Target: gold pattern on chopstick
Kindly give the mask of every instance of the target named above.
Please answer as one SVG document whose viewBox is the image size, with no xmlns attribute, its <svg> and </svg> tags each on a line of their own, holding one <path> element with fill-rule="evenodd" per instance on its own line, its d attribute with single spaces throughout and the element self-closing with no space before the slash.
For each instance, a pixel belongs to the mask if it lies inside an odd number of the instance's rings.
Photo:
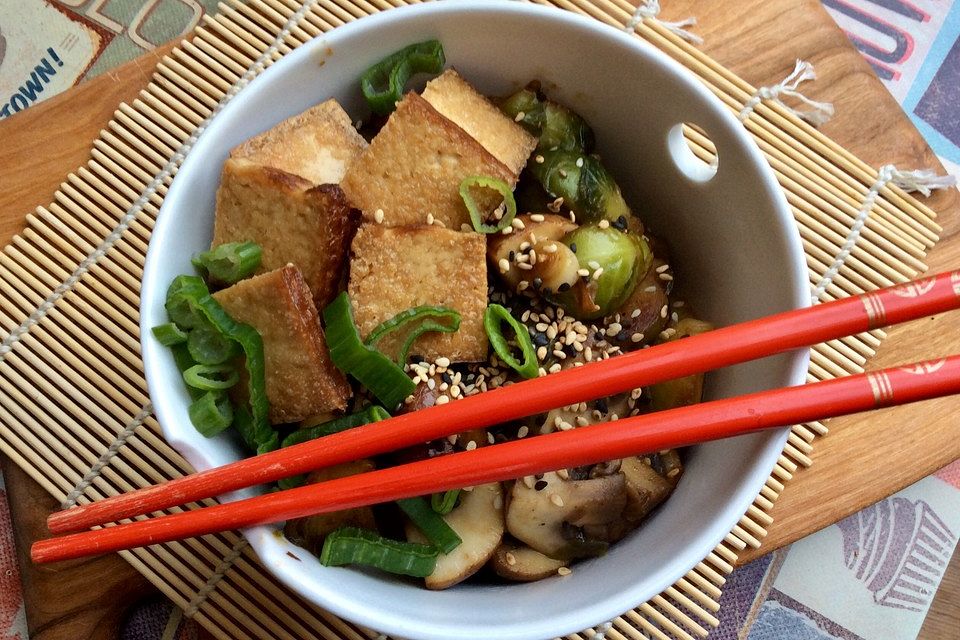
<svg viewBox="0 0 960 640">
<path fill-rule="evenodd" d="M 955 295 L 960 296 L 960 271 L 954 271 L 951 275 L 951 282 Z"/>
<path fill-rule="evenodd" d="M 876 406 L 880 407 L 885 405 L 893 400 L 893 390 L 889 378 L 885 372 L 874 372 L 866 375 L 872 390 Z"/>
<path fill-rule="evenodd" d="M 933 360 L 919 363 L 906 367 L 900 367 L 901 370 L 907 373 L 915 375 L 923 375 L 935 373 L 945 365 L 947 360 L 945 359 Z"/>
<path fill-rule="evenodd" d="M 882 300 L 879 295 L 873 292 L 869 292 L 860 296 L 860 299 L 864 307 L 868 317 L 868 326 L 871 330 L 886 324 L 886 311 Z"/>
<path fill-rule="evenodd" d="M 929 278 L 909 283 L 903 284 L 892 289 L 892 293 L 900 297 L 907 298 L 916 298 L 924 295 L 933 289 L 936 282 L 936 278 Z"/>
</svg>

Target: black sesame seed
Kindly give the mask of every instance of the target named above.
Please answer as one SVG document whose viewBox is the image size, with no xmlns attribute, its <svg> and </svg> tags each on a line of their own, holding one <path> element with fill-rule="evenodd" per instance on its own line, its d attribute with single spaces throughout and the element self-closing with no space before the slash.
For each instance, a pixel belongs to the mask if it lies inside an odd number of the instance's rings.
<svg viewBox="0 0 960 640">
<path fill-rule="evenodd" d="M 602 413 L 607 413 L 608 407 L 607 400 L 604 398 L 599 398 L 594 403 L 595 408 Z"/>
<path fill-rule="evenodd" d="M 631 335 L 627 330 L 622 330 L 617 334 L 616 339 L 621 342 L 625 342 L 629 340 Z"/>
<path fill-rule="evenodd" d="M 444 371 L 441 375 L 442 380 L 449 385 L 453 385 L 453 380 L 449 373 L 445 372 Z"/>
<path fill-rule="evenodd" d="M 533 341 L 534 345 L 538 347 L 542 346 L 546 346 L 550 341 L 546 334 L 541 332 L 536 332 L 533 337 Z"/>
<path fill-rule="evenodd" d="M 567 291 L 571 288 L 569 283 L 563 283 L 558 287 L 558 291 L 562 293 Z"/>
<path fill-rule="evenodd" d="M 424 360 L 423 356 L 418 354 L 412 354 L 408 357 L 414 362 L 423 362 Z"/>
<path fill-rule="evenodd" d="M 515 258 L 515 251 L 511 250 L 508 255 L 508 260 L 509 262 L 513 262 Z"/>
<path fill-rule="evenodd" d="M 549 484 L 545 481 L 543 480 L 539 480 L 535 483 L 534 487 L 536 491 L 541 491 L 546 488 Z"/>
<path fill-rule="evenodd" d="M 542 278 L 538 277 L 535 277 L 532 282 L 534 289 L 539 289 L 542 285 Z"/>
<path fill-rule="evenodd" d="M 576 243 L 571 243 L 569 246 L 569 250 L 570 248 L 571 252 L 576 253 L 577 251 L 577 247 Z"/>
<path fill-rule="evenodd" d="M 537 480 L 541 479 L 545 476 L 544 475 L 543 473 L 539 473 L 534 476 Z"/>
</svg>

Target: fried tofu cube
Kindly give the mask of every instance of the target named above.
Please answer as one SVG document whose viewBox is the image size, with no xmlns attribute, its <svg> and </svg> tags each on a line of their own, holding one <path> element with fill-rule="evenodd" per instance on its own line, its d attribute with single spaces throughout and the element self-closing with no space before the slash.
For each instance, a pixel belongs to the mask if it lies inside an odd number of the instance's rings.
<svg viewBox="0 0 960 640">
<path fill-rule="evenodd" d="M 328 184 L 317 186 L 298 176 L 244 159 L 228 159 L 224 165 L 217 197 L 213 245 L 236 241 L 254 241 L 262 247 L 262 261 L 259 274 L 293 263 L 300 269 L 318 308 L 323 308 L 339 291 L 350 241 L 359 221 L 339 187 Z"/>
<path fill-rule="evenodd" d="M 488 344 L 482 318 L 487 305 L 487 285 L 484 235 L 458 232 L 433 226 L 391 228 L 375 224 L 364 224 L 359 229 L 351 247 L 351 264 L 348 290 L 358 328 L 364 338 L 377 326 L 400 312 L 419 305 L 436 305 L 450 307 L 460 313 L 461 323 L 456 333 L 426 333 L 415 341 L 410 352 L 428 359 L 444 356 L 453 361 L 481 361 L 487 358 Z M 378 342 L 378 348 L 391 355 L 397 354 L 401 338 L 389 334 Z"/>
<path fill-rule="evenodd" d="M 520 173 L 537 144 L 537 139 L 504 113 L 463 79 L 455 70 L 449 69 L 441 75 L 427 83 L 422 95 L 438 112 L 458 125 L 476 140 L 515 174 Z"/>
<path fill-rule="evenodd" d="M 294 422 L 319 413 L 345 409 L 352 391 L 344 375 L 332 364 L 317 312 L 309 289 L 297 267 L 288 265 L 279 269 L 247 279 L 213 295 L 234 320 L 253 326 L 261 335 L 264 346 L 266 389 L 270 405 L 270 421 L 275 424 Z"/>
<path fill-rule="evenodd" d="M 466 177 L 479 175 L 493 177 L 514 186 L 518 176 L 459 126 L 441 114 L 425 100 L 415 93 L 408 93 L 367 149 L 348 169 L 341 185 L 350 203 L 362 211 L 364 220 L 371 221 L 380 218 L 376 211 L 382 211 L 382 223 L 388 226 L 406 226 L 423 224 L 429 215 L 449 229 L 460 230 L 462 225 L 470 223 L 470 218 L 459 192 L 459 185 Z M 492 210 L 500 203 L 500 198 L 485 190 L 477 199 L 481 209 Z"/>
<path fill-rule="evenodd" d="M 349 166 L 367 146 L 366 142 L 353 126 L 349 116 L 337 102 L 331 99 L 290 118 L 237 146 L 231 151 L 230 158 L 243 158 L 260 165 L 271 167 L 302 177 L 314 185 L 325 184 L 338 184 Z"/>
</svg>

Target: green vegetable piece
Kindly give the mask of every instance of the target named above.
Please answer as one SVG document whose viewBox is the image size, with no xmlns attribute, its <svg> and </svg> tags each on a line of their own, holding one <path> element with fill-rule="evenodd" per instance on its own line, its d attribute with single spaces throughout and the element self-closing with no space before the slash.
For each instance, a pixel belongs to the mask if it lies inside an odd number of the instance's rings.
<svg viewBox="0 0 960 640">
<path fill-rule="evenodd" d="M 629 218 L 631 212 L 613 178 L 596 156 L 588 155 L 575 151 L 560 150 L 552 151 L 544 150 L 540 154 L 545 161 L 529 163 L 528 169 L 538 180 L 552 197 L 562 197 L 564 204 L 576 214 L 579 222 L 594 222 L 604 219 L 612 222 Z"/>
<path fill-rule="evenodd" d="M 493 303 L 488 306 L 484 315 L 484 328 L 495 351 L 501 360 L 525 378 L 537 378 L 539 368 L 535 350 L 528 331 L 524 325 L 514 318 L 506 308 L 498 304 Z M 515 341 L 522 354 L 523 361 L 517 360 L 512 354 L 510 345 L 501 328 L 503 321 L 509 325 L 515 336 Z"/>
<path fill-rule="evenodd" d="M 440 74 L 446 61 L 442 45 L 438 40 L 429 40 L 408 46 L 388 56 L 364 72 L 360 79 L 361 90 L 371 109 L 376 115 L 387 115 L 393 111 L 397 102 L 401 99 L 407 82 L 412 75 L 419 73 Z"/>
<path fill-rule="evenodd" d="M 572 314 L 587 318 L 598 318 L 612 313 L 631 295 L 638 281 L 649 269 L 653 256 L 649 246 L 642 236 L 627 232 L 623 232 L 611 227 L 603 228 L 594 224 L 581 226 L 564 237 L 563 241 L 567 246 L 576 245 L 577 260 L 581 267 L 596 273 L 598 267 L 603 270 L 596 280 L 591 277 L 587 285 L 593 301 L 600 308 L 591 313 L 582 310 L 566 309 Z"/>
<path fill-rule="evenodd" d="M 195 276 L 188 276 L 182 275 L 174 278 L 168 289 L 165 304 L 165 308 L 170 319 L 181 329 L 187 329 L 200 325 L 203 321 L 203 316 L 197 307 L 197 301 L 203 296 L 209 293 L 202 279 Z"/>
<path fill-rule="evenodd" d="M 455 506 L 460 495 L 460 489 L 454 489 L 439 493 L 435 493 L 431 495 L 431 506 L 434 511 L 441 515 L 445 515 L 451 512 Z"/>
<path fill-rule="evenodd" d="M 434 546 L 391 540 L 380 536 L 374 531 L 352 527 L 343 527 L 332 532 L 325 538 L 319 560 L 325 566 L 339 566 L 356 564 L 374 567 L 391 573 L 416 577 L 427 577 L 433 572 L 439 552 Z"/>
<path fill-rule="evenodd" d="M 262 249 L 259 244 L 249 241 L 243 242 L 233 242 L 222 244 L 210 250 L 196 254 L 192 259 L 193 264 L 208 282 L 221 286 L 228 286 L 252 275 L 261 264 Z"/>
<path fill-rule="evenodd" d="M 219 365 L 238 355 L 240 350 L 236 342 L 228 338 L 218 330 L 208 325 L 202 325 L 191 330 L 187 339 L 187 348 L 194 361 L 200 364 L 209 365 Z"/>
<path fill-rule="evenodd" d="M 328 346 L 332 362 L 343 372 L 352 376 L 368 389 L 389 410 L 395 409 L 405 398 L 413 393 L 415 386 L 403 369 L 382 353 L 363 344 L 355 325 L 349 299 L 345 292 L 337 296 L 323 311 Z"/>
<path fill-rule="evenodd" d="M 192 423 L 202 435 L 209 438 L 215 436 L 229 427 L 233 420 L 233 407 L 226 395 L 216 391 L 208 391 L 188 407 L 188 413 Z"/>
<path fill-rule="evenodd" d="M 396 359 L 397 364 L 402 366 L 406 363 L 411 346 L 423 333 L 432 332 L 453 333 L 459 330 L 461 318 L 458 312 L 447 307 L 427 305 L 421 305 L 403 311 L 374 328 L 364 341 L 365 345 L 372 347 L 385 335 L 398 331 L 409 325 L 416 323 L 405 338 L 398 352 Z M 434 319 L 444 320 L 447 324 L 433 321 Z"/>
<path fill-rule="evenodd" d="M 593 131 L 581 116 L 563 105 L 548 100 L 532 88 L 524 88 L 502 100 L 500 106 L 501 110 L 531 133 L 539 138 L 538 149 L 548 151 L 560 149 L 588 153 L 592 151 L 595 141 Z"/>
<path fill-rule="evenodd" d="M 239 376 L 236 370 L 231 365 L 217 365 L 195 364 L 182 373 L 184 380 L 188 386 L 204 391 L 222 391 L 234 386 L 239 380 Z"/>
<path fill-rule="evenodd" d="M 441 553 L 449 553 L 461 544 L 462 540 L 459 536 L 440 515 L 432 509 L 430 504 L 423 497 L 414 497 L 406 499 L 398 500 L 397 504 L 413 523 Z"/>
<path fill-rule="evenodd" d="M 552 150 L 557 149 L 590 153 L 593 149 L 595 141 L 593 131 L 582 117 L 578 114 L 557 103 L 547 102 L 544 107 L 543 123 L 538 148 L 544 150 Z"/>
<path fill-rule="evenodd" d="M 179 328 L 176 324 L 171 322 L 153 327 L 152 332 L 156 339 L 164 346 L 172 346 L 176 344 L 180 344 L 186 342 L 188 338 L 188 334 Z"/>
<path fill-rule="evenodd" d="M 500 180 L 485 176 L 471 176 L 464 179 L 459 186 L 459 193 L 469 213 L 474 230 L 479 233 L 488 234 L 498 233 L 510 225 L 517 213 L 517 208 L 511 186 Z M 475 188 L 483 188 L 495 190 L 503 198 L 502 209 L 498 208 L 494 215 L 500 215 L 495 224 L 485 223 L 486 213 L 482 212 L 471 190 Z"/>
<path fill-rule="evenodd" d="M 503 99 L 500 104 L 500 108 L 505 114 L 525 128 L 530 133 L 539 137 L 544 121 L 544 102 L 535 90 L 524 88 Z"/>
<path fill-rule="evenodd" d="M 384 408 L 378 405 L 371 405 L 362 410 L 312 427 L 296 430 L 284 438 L 280 446 L 284 448 L 312 440 L 363 425 L 387 419 L 391 416 Z M 282 490 L 301 486 L 306 480 L 306 475 L 303 474 L 282 479 L 277 483 Z"/>
<path fill-rule="evenodd" d="M 235 408 L 234 423 L 248 447 L 260 453 L 277 448 L 279 440 L 269 421 L 269 402 L 266 395 L 265 368 L 262 339 L 258 332 L 251 326 L 234 321 L 220 305 L 210 295 L 206 285 L 200 277 L 182 275 L 175 278 L 168 292 L 166 308 L 172 319 L 183 329 L 181 322 L 174 316 L 174 312 L 189 322 L 189 326 L 208 326 L 220 332 L 224 337 L 237 343 L 244 354 L 248 388 L 249 408 L 242 406 Z M 184 356 L 180 354 L 178 359 L 183 360 Z M 174 345 L 175 350 L 182 345 Z"/>
</svg>

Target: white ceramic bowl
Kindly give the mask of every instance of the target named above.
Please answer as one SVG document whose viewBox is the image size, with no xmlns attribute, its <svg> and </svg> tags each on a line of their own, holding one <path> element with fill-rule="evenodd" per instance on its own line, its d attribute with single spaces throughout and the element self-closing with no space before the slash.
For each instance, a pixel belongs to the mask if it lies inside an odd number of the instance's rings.
<svg viewBox="0 0 960 640">
<path fill-rule="evenodd" d="M 190 255 L 209 246 L 220 167 L 232 146 L 313 104 L 334 96 L 356 117 L 365 115 L 356 80 L 368 65 L 409 43 L 435 37 L 443 42 L 448 62 L 485 93 L 505 94 L 534 78 L 542 79 L 553 97 L 579 111 L 595 128 L 598 148 L 637 213 L 672 245 L 673 261 L 699 314 L 720 326 L 807 304 L 806 269 L 794 223 L 772 173 L 741 125 L 689 72 L 651 47 L 618 30 L 564 11 L 514 2 L 479 0 L 435 3 L 393 10 L 346 25 L 301 47 L 270 68 L 235 97 L 212 122 L 188 156 L 169 191 L 150 243 L 142 288 L 143 355 L 151 396 L 167 440 L 199 470 L 236 460 L 242 453 L 227 436 L 207 440 L 194 431 L 186 414 L 187 396 L 169 353 L 149 336 L 148 328 L 166 321 L 163 303 L 166 288 L 174 275 L 191 272 Z M 298 562 L 285 554 L 293 547 L 262 526 L 245 532 L 265 565 L 293 590 L 345 618 L 397 636 L 440 640 L 494 638 L 502 640 L 548 638 L 606 621 L 661 592 L 703 559 L 736 523 L 761 488 L 780 452 L 788 431 L 784 430 L 698 446 L 688 456 L 686 471 L 674 495 L 644 526 L 613 547 L 605 557 L 576 564 L 571 576 L 518 585 L 465 585 L 434 593 L 405 581 L 354 569 L 325 568 L 303 551 Z M 707 394 L 712 398 L 804 382 L 808 352 L 799 352 L 725 370 L 708 377 Z M 691 160 L 676 125 L 692 121 L 707 131 L 719 150 L 717 175 Z"/>
</svg>

